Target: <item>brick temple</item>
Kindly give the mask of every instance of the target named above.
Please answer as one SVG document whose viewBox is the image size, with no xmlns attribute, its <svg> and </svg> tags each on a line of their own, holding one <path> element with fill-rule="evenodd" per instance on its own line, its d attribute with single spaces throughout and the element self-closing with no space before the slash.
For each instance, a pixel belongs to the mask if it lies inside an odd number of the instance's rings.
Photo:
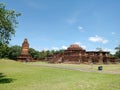
<svg viewBox="0 0 120 90">
<path fill-rule="evenodd" d="M 65 49 L 63 53 L 56 53 L 53 55 L 49 57 L 47 57 L 48 61 L 50 61 L 52 63 L 74 63 L 78 64 L 83 63 L 90 64 L 92 63 L 94 64 L 101 63 L 99 64 L 103 63 L 107 64 L 108 63 L 116 63 L 117 61 L 117 59 L 115 58 L 110 58 L 110 52 L 106 51 L 87 51 L 78 45 L 76 44 L 72 44 L 74 45 L 69 45 L 71 46 L 66 49 L 66 51 Z"/>
<path fill-rule="evenodd" d="M 19 57 L 16 59 L 19 61 L 27 62 L 32 60 L 31 56 L 29 54 L 29 44 L 27 39 L 24 39 L 24 42 L 22 44 L 22 48 L 21 53 Z"/>
</svg>

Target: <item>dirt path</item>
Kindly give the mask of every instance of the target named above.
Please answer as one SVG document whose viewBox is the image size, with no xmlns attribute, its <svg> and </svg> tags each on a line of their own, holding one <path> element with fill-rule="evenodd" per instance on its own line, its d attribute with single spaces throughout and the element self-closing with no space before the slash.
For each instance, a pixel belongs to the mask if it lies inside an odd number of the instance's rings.
<svg viewBox="0 0 120 90">
<path fill-rule="evenodd" d="M 95 72 L 100 73 L 113 74 L 120 74 L 120 72 L 114 71 L 107 71 L 101 70 L 103 71 L 95 70 L 92 68 L 87 68 L 73 67 L 63 66 L 57 65 L 59 66 L 56 65 L 44 64 L 41 64 L 37 65 L 32 65 L 35 66 L 47 67 L 56 68 L 68 70 L 75 70 L 85 72 Z"/>
</svg>

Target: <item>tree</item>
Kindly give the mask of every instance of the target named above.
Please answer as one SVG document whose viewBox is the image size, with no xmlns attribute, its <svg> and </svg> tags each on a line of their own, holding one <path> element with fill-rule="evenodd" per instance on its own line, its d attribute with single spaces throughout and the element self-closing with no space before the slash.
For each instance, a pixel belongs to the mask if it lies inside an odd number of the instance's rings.
<svg viewBox="0 0 120 90">
<path fill-rule="evenodd" d="M 117 52 L 120 52 L 120 46 L 119 44 L 116 48 L 115 46 L 115 50 L 117 50 Z"/>
<path fill-rule="evenodd" d="M 115 55 L 116 57 L 120 58 L 120 45 L 116 46 L 118 47 L 115 47 L 116 52 Z"/>
<path fill-rule="evenodd" d="M 15 34 L 15 30 L 16 26 L 18 23 L 16 19 L 16 17 L 20 16 L 22 14 L 18 13 L 17 13 L 13 10 L 8 10 L 6 9 L 6 5 L 2 3 L 0 3 L 0 43 L 3 44 L 8 44 L 11 39 L 11 36 Z"/>
<path fill-rule="evenodd" d="M 47 55 L 47 51 L 43 50 L 40 52 L 40 58 L 45 58 Z"/>
<path fill-rule="evenodd" d="M 0 43 L 0 58 L 8 58 L 8 53 L 9 49 L 8 45 L 4 44 L 6 45 L 4 45 Z"/>
<path fill-rule="evenodd" d="M 34 50 L 36 49 L 30 48 L 29 47 L 29 52 L 32 57 L 32 58 L 36 59 L 39 58 L 39 51 Z"/>
<path fill-rule="evenodd" d="M 62 53 L 64 52 L 64 49 L 61 49 L 57 52 Z"/>
<path fill-rule="evenodd" d="M 8 58 L 10 59 L 14 59 L 15 61 L 20 54 L 21 52 L 21 46 L 18 46 L 17 45 L 9 47 L 8 54 Z"/>
</svg>

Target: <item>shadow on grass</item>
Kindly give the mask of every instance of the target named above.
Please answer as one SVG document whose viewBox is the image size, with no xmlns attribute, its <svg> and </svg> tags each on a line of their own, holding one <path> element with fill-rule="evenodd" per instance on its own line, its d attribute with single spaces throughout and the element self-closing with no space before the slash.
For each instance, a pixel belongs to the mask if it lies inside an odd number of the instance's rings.
<svg viewBox="0 0 120 90">
<path fill-rule="evenodd" d="M 2 73 L 0 73 L 0 84 L 4 84 L 13 82 L 13 79 L 11 78 L 7 78 L 6 75 L 5 75 Z"/>
</svg>

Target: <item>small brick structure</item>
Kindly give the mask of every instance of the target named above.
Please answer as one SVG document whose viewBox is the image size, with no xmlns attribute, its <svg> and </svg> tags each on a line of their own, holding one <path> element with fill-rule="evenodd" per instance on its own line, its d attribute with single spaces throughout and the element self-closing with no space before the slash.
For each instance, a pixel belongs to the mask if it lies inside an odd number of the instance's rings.
<svg viewBox="0 0 120 90">
<path fill-rule="evenodd" d="M 27 39 L 25 38 L 23 43 L 22 44 L 22 48 L 20 56 L 16 59 L 19 61 L 26 62 L 32 61 L 32 59 L 29 53 L 29 44 Z"/>
<path fill-rule="evenodd" d="M 51 63 L 74 63 L 78 64 L 82 63 L 89 64 L 93 63 L 94 64 L 101 64 L 105 63 L 103 64 L 113 63 L 117 63 L 117 59 L 115 58 L 110 58 L 110 52 L 106 51 L 87 51 L 83 49 L 83 48 L 76 44 L 73 44 L 65 50 L 64 51 L 63 53 L 56 53 L 52 56 L 48 57 L 48 61 Z"/>
</svg>

